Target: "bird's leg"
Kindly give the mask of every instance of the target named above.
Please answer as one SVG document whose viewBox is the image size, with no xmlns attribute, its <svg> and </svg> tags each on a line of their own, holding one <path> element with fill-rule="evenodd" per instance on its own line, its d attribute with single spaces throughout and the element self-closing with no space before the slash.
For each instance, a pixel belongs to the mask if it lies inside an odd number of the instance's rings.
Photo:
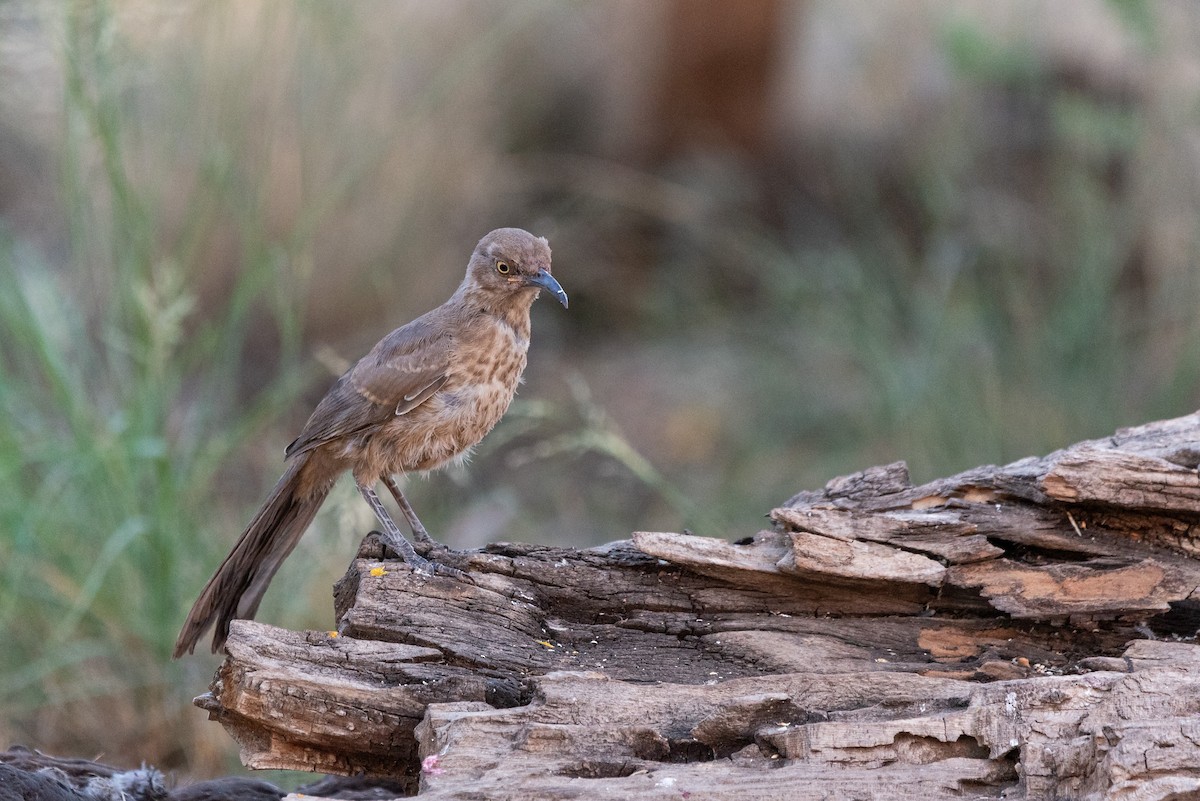
<svg viewBox="0 0 1200 801">
<path fill-rule="evenodd" d="M 385 542 L 392 550 L 401 555 L 402 559 L 415 569 L 431 574 L 435 572 L 435 564 L 418 554 L 411 543 L 404 537 L 375 492 L 371 487 L 355 482 L 360 493 L 371 507 L 384 529 L 383 534 Z"/>
<path fill-rule="evenodd" d="M 438 544 L 429 534 L 417 516 L 414 509 L 403 494 L 394 477 L 390 475 L 384 475 L 383 480 L 409 524 L 415 540 L 426 546 L 433 546 Z"/>
<path fill-rule="evenodd" d="M 402 535 L 375 492 L 371 487 L 356 482 L 359 491 L 371 507 L 384 529 L 383 536 L 386 545 L 401 556 L 404 561 L 414 569 L 429 574 L 442 575 L 473 582 L 469 575 L 463 571 L 428 559 L 418 554 L 412 544 Z"/>
</svg>

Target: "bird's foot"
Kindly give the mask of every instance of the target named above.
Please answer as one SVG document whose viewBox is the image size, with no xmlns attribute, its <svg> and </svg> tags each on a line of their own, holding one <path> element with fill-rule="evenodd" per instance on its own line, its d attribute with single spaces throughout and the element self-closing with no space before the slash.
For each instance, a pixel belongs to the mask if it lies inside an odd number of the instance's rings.
<svg viewBox="0 0 1200 801">
<path fill-rule="evenodd" d="M 475 584 L 474 578 L 467 572 L 455 567 L 439 562 L 433 561 L 429 563 L 433 565 L 435 574 L 465 582 Z"/>
<path fill-rule="evenodd" d="M 430 539 L 426 542 L 417 543 L 414 548 L 421 563 L 419 567 L 413 563 L 414 568 L 429 573 L 475 583 L 467 572 L 447 564 L 439 558 L 447 555 L 456 556 L 462 553 Z"/>
<path fill-rule="evenodd" d="M 426 574 L 446 577 L 474 584 L 474 580 L 469 573 L 439 561 L 429 559 L 415 553 L 411 558 L 405 556 L 404 561 L 412 567 L 414 571 Z"/>
<path fill-rule="evenodd" d="M 430 539 L 428 543 L 422 543 L 416 547 L 402 537 L 390 537 L 384 532 L 375 531 L 385 548 L 385 552 L 398 557 L 415 571 L 431 576 L 436 575 L 473 583 L 474 581 L 470 574 L 460 569 L 446 564 L 436 558 L 427 558 L 432 554 L 454 554 L 459 553 Z"/>
</svg>

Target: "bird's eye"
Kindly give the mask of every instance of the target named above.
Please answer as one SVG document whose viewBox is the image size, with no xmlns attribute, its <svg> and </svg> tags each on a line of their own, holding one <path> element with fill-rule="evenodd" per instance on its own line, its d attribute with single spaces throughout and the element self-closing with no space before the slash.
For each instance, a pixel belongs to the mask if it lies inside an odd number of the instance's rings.
<svg viewBox="0 0 1200 801">
<path fill-rule="evenodd" d="M 511 268 L 510 264 L 504 261 L 498 261 L 496 264 L 496 268 L 497 272 L 503 275 L 507 275 L 511 272 Z"/>
</svg>

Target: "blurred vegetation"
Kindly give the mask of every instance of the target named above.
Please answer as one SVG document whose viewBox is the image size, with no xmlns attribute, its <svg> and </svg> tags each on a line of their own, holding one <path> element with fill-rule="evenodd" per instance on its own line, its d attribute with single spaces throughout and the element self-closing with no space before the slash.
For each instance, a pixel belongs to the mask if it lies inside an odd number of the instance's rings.
<svg viewBox="0 0 1200 801">
<path fill-rule="evenodd" d="M 538 306 L 527 388 L 468 468 L 414 484 L 414 503 L 437 536 L 465 548 L 501 538 L 584 544 L 625 537 L 631 529 L 670 528 L 733 538 L 754 532 L 771 506 L 836 474 L 904 458 L 918 479 L 1046 451 L 1129 424 L 1194 410 L 1200 387 L 1200 289 L 1190 228 L 1167 258 L 1154 252 L 1155 187 L 1174 149 L 1196 131 L 1198 105 L 1166 117 L 1144 94 L 1065 69 L 1021 36 L 1002 38 L 977 18 L 937 12 L 927 43 L 950 81 L 939 102 L 896 136 L 822 136 L 811 131 L 750 154 L 705 144 L 627 156 L 594 131 L 626 122 L 588 93 L 596 75 L 634 50 L 608 52 L 629 3 L 569 7 L 547 2 L 473 6 L 282 4 L 207 6 L 157 15 L 136 3 L 9 6 L 9 14 L 57 36 L 57 134 L 52 149 L 51 244 L 0 218 L 0 621 L 9 638 L 0 661 L 0 738 L 49 750 L 210 774 L 234 769 L 231 743 L 188 702 L 206 687 L 215 658 L 169 661 L 169 649 L 187 607 L 282 468 L 281 451 L 334 374 L 387 330 L 440 301 L 452 290 L 473 240 L 495 225 L 519 224 L 549 236 L 572 309 Z M 329 591 L 372 519 L 344 485 L 276 580 L 259 617 L 281 625 L 328 627 Z M 1147 55 L 1163 47 L 1162 23 L 1142 4 L 1113 3 L 1117 22 Z M 1193 223 L 1200 203 L 1186 197 L 1184 221 Z"/>
<path fill-rule="evenodd" d="M 152 747 L 158 760 L 180 763 L 180 707 L 205 674 L 192 666 L 172 664 L 169 655 L 181 610 L 225 547 L 222 532 L 238 524 L 215 499 L 225 470 L 253 434 L 294 400 L 308 373 L 297 364 L 300 331 L 295 297 L 275 289 L 292 283 L 284 252 L 260 244 L 262 223 L 251 214 L 240 217 L 246 242 L 241 274 L 223 302 L 198 321 L 193 276 L 204 268 L 195 245 L 217 202 L 237 201 L 221 174 L 212 171 L 192 199 L 188 214 L 194 225 L 165 249 L 160 241 L 153 199 L 135 183 L 127 154 L 119 72 L 103 6 L 80 5 L 67 15 L 62 197 L 69 236 L 69 263 L 59 270 L 5 231 L 0 239 L 0 404 L 6 424 L 0 428 L 0 564 L 5 565 L 0 620 L 9 642 L 0 659 L 0 703 L 37 743 L 39 735 L 83 746 L 88 737 L 101 739 L 90 748 L 125 754 Z M 230 391 L 241 383 L 245 336 L 252 317 L 271 320 L 280 341 L 279 369 L 248 398 Z"/>
</svg>

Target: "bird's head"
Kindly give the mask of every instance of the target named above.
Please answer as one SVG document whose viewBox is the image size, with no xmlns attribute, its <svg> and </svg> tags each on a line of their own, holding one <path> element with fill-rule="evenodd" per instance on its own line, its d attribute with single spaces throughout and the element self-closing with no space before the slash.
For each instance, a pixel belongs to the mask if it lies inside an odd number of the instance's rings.
<svg viewBox="0 0 1200 801">
<path fill-rule="evenodd" d="M 473 295 L 479 295 L 495 302 L 505 303 L 509 299 L 520 299 L 530 303 L 536 298 L 539 290 L 546 289 L 566 308 L 568 304 L 567 295 L 558 282 L 551 274 L 551 251 L 546 239 L 517 228 L 500 228 L 489 233 L 480 240 L 471 257 L 463 287 Z"/>
</svg>

